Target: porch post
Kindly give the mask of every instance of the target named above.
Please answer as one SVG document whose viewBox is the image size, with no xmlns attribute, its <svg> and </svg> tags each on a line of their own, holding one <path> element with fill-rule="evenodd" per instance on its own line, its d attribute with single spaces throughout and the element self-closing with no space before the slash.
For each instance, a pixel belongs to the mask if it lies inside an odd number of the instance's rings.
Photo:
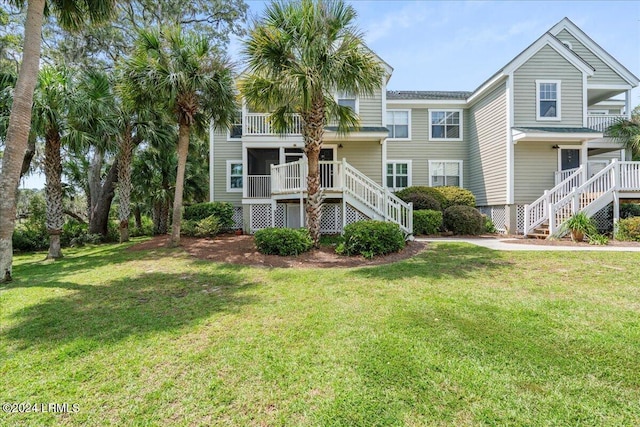
<svg viewBox="0 0 640 427">
<path fill-rule="evenodd" d="M 625 93 L 625 113 L 627 120 L 631 119 L 631 90 L 627 90 Z"/>
<path fill-rule="evenodd" d="M 556 210 L 555 205 L 556 204 L 550 204 L 549 207 L 549 235 L 551 236 L 556 232 L 555 215 Z"/>
<path fill-rule="evenodd" d="M 620 212 L 619 210 L 620 206 L 619 199 L 619 195 L 617 191 L 613 191 L 613 233 L 612 235 L 614 240 L 616 235 L 618 224 L 620 217 Z"/>
</svg>

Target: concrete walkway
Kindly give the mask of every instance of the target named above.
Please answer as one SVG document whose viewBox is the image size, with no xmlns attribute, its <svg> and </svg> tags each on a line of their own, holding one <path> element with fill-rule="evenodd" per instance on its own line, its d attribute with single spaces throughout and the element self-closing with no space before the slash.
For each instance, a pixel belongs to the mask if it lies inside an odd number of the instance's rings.
<svg viewBox="0 0 640 427">
<path fill-rule="evenodd" d="M 414 240 L 425 242 L 440 242 L 444 243 L 453 242 L 461 242 L 468 243 L 494 250 L 511 251 L 600 251 L 623 252 L 640 252 L 640 246 L 626 247 L 628 246 L 609 246 L 611 245 L 601 246 L 594 245 L 566 246 L 542 245 L 518 243 L 508 243 L 508 241 L 512 241 L 516 239 L 500 238 L 456 238 L 452 237 L 434 238 L 418 238 Z"/>
</svg>

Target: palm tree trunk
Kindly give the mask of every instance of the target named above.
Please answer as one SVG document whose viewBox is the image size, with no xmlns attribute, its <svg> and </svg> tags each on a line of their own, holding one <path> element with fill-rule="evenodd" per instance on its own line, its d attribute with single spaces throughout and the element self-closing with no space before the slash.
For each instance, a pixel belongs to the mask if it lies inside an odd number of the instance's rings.
<svg viewBox="0 0 640 427">
<path fill-rule="evenodd" d="M 15 226 L 16 214 L 16 198 L 22 164 L 26 150 L 30 130 L 32 101 L 37 78 L 40 56 L 43 15 L 45 0 L 28 0 L 22 62 L 14 92 L 14 98 L 11 109 L 9 123 L 5 140 L 5 148 L 2 161 L 2 171 L 0 175 L 0 237 L 0 281 L 11 281 L 13 251 L 12 244 L 12 237 Z"/>
<path fill-rule="evenodd" d="M 173 204 L 172 225 L 172 231 L 171 238 L 169 242 L 169 247 L 175 247 L 179 245 L 180 241 L 180 230 L 181 226 L 182 210 L 184 183 L 185 171 L 189 145 L 189 135 L 190 129 L 188 124 L 180 123 L 179 125 L 178 148 L 178 165 L 177 169 L 175 193 Z"/>
<path fill-rule="evenodd" d="M 314 243 L 314 247 L 318 247 L 320 235 L 321 209 L 324 197 L 320 186 L 319 163 L 319 157 L 323 138 L 325 117 L 324 104 L 324 100 L 321 95 L 315 99 L 311 113 L 304 117 L 303 137 L 305 142 L 305 146 L 304 150 L 307 157 L 308 165 L 307 187 L 308 195 L 305 207 L 306 219 L 306 226 Z"/>
<path fill-rule="evenodd" d="M 64 222 L 63 203 L 63 195 L 61 178 L 62 168 L 60 150 L 61 146 L 59 132 L 55 129 L 48 129 L 46 133 L 45 150 L 45 160 L 44 164 L 46 183 L 45 188 L 46 210 L 46 224 L 50 242 L 47 259 L 57 259 L 63 256 L 61 251 L 60 238 Z"/>
<path fill-rule="evenodd" d="M 129 241 L 129 219 L 131 212 L 130 204 L 131 186 L 131 168 L 133 148 L 133 139 L 131 133 L 131 126 L 127 125 L 121 142 L 120 151 L 120 158 L 118 170 L 118 191 L 119 197 L 120 243 Z"/>
<path fill-rule="evenodd" d="M 141 230 L 142 228 L 142 222 L 140 206 L 138 205 L 137 204 L 134 208 L 134 211 L 135 225 L 138 230 Z"/>
<path fill-rule="evenodd" d="M 94 234 L 100 234 L 105 238 L 108 234 L 108 230 L 109 216 L 111 204 L 115 194 L 115 186 L 118 176 L 118 158 L 116 158 L 111 165 L 103 183 L 98 183 L 99 185 L 94 190 L 96 194 L 92 194 L 92 202 L 94 205 L 91 218 L 89 224 L 89 233 Z"/>
<path fill-rule="evenodd" d="M 27 150 L 26 150 L 25 154 L 21 168 L 20 175 L 21 178 L 30 170 L 31 163 L 36 151 L 35 144 L 36 146 L 36 135 L 33 133 L 31 131 L 28 140 Z"/>
</svg>

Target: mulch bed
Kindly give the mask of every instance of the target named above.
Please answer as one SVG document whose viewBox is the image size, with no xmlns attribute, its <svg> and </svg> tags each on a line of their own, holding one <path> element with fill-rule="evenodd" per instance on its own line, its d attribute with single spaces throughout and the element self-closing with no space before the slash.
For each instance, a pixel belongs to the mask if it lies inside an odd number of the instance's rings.
<svg viewBox="0 0 640 427">
<path fill-rule="evenodd" d="M 320 268 L 353 267 L 387 264 L 407 259 L 423 251 L 427 247 L 426 243 L 413 241 L 407 242 L 407 246 L 400 252 L 375 257 L 369 260 L 359 256 L 345 256 L 336 254 L 333 246 L 323 246 L 319 249 L 315 249 L 301 255 L 285 257 L 274 255 L 264 255 L 257 251 L 252 235 L 219 235 L 214 239 L 203 239 L 182 237 L 180 245 L 186 252 L 196 258 L 219 262 L 250 266 L 292 268 Z M 137 244 L 127 249 L 131 251 L 149 250 L 165 248 L 170 236 L 157 236 L 148 241 Z"/>
</svg>

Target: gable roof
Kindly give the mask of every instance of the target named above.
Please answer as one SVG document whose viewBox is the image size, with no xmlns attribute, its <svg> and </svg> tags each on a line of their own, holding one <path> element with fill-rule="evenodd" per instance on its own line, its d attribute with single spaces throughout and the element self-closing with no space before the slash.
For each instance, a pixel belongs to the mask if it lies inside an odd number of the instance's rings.
<svg viewBox="0 0 640 427">
<path fill-rule="evenodd" d="M 640 79 L 636 76 L 600 46 L 568 18 L 565 17 L 548 31 L 555 36 L 563 30 L 567 31 L 595 55 L 616 72 L 626 81 L 633 86 L 638 86 L 640 83 Z"/>
<path fill-rule="evenodd" d="M 409 91 L 398 90 L 394 91 L 387 91 L 387 99 L 390 100 L 465 100 L 473 93 L 468 91 Z"/>
</svg>

